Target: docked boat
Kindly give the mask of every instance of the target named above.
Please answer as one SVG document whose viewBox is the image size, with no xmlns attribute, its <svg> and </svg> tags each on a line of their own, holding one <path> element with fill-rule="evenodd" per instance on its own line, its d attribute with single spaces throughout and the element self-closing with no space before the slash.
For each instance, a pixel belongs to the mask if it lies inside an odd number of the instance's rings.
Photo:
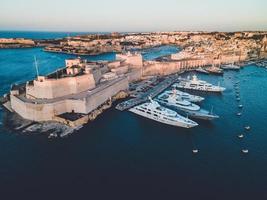
<svg viewBox="0 0 267 200">
<path fill-rule="evenodd" d="M 212 74 L 219 75 L 223 75 L 223 70 L 217 67 L 213 66 L 211 67 L 206 69 L 206 71 Z"/>
<path fill-rule="evenodd" d="M 182 114 L 182 115 L 194 118 L 208 120 L 212 120 L 220 117 L 218 116 L 213 114 L 213 113 L 206 110 L 202 109 L 197 105 L 190 102 L 186 100 L 181 99 L 175 92 L 177 90 L 172 90 L 174 91 L 166 91 L 158 96 L 156 99 L 156 101 L 163 105 L 167 107 L 170 107 L 176 111 L 180 114 Z"/>
<path fill-rule="evenodd" d="M 172 90 L 167 90 L 158 96 L 158 98 L 163 99 L 170 96 L 174 97 L 178 100 L 182 100 L 195 103 L 198 102 L 200 102 L 204 100 L 204 98 L 199 96 L 188 94 L 188 93 L 177 90 L 175 88 Z"/>
<path fill-rule="evenodd" d="M 50 133 L 48 137 L 48 139 L 55 138 L 59 136 L 55 133 Z"/>
<path fill-rule="evenodd" d="M 177 110 L 178 113 L 189 117 L 191 118 L 205 120 L 212 120 L 217 119 L 220 117 L 217 115 L 213 114 L 213 112 L 205 110 L 206 109 L 201 109 L 197 111 L 191 111 Z"/>
<path fill-rule="evenodd" d="M 194 90 L 202 91 L 213 92 L 222 92 L 226 89 L 224 87 L 216 86 L 209 83 L 205 81 L 201 80 L 198 79 L 196 75 L 193 75 L 192 79 L 183 80 L 179 79 L 181 80 L 179 82 L 174 84 L 175 87 L 178 88 Z"/>
<path fill-rule="evenodd" d="M 221 69 L 228 70 L 240 70 L 240 66 L 236 65 L 235 66 L 232 62 L 232 64 L 221 65 Z"/>
<path fill-rule="evenodd" d="M 162 104 L 167 104 L 165 105 L 170 106 L 177 107 L 179 109 L 192 111 L 196 111 L 200 109 L 200 107 L 199 106 L 181 98 L 176 94 L 176 90 L 172 90 L 174 91 L 166 91 L 159 95 L 155 100 Z"/>
<path fill-rule="evenodd" d="M 190 102 L 197 103 L 203 101 L 205 98 L 195 95 L 192 95 L 188 93 L 180 91 L 180 90 L 175 89 L 175 87 L 173 86 L 174 89 L 172 90 L 165 91 L 167 95 L 168 93 L 169 95 L 175 92 L 176 95 L 180 98 L 184 100 L 186 100 Z"/>
<path fill-rule="evenodd" d="M 210 73 L 206 70 L 200 67 L 198 69 L 197 67 L 194 71 L 201 73 L 208 74 Z"/>
<path fill-rule="evenodd" d="M 128 110 L 130 111 L 144 117 L 166 124 L 185 128 L 190 128 L 194 127 L 198 125 L 197 123 L 191 120 L 180 115 L 176 112 L 170 109 L 166 108 L 162 106 L 157 102 L 149 98 L 150 102 L 145 103 L 134 107 Z"/>
</svg>

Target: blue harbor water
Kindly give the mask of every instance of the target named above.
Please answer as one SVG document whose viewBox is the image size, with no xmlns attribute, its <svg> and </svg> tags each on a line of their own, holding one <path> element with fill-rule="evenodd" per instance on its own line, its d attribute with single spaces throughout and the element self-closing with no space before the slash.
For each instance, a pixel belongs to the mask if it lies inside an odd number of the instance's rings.
<svg viewBox="0 0 267 200">
<path fill-rule="evenodd" d="M 266 127 L 267 111 L 266 107 L 267 97 L 267 70 L 252 65 L 245 67 L 239 71 L 227 71 L 223 76 L 199 75 L 199 78 L 217 84 L 218 82 L 227 89 L 222 95 L 199 93 L 194 93 L 205 97 L 205 101 L 200 104 L 202 108 L 209 110 L 213 107 L 214 113 L 218 114 L 221 118 L 211 122 L 197 121 L 199 126 L 192 129 L 184 129 L 161 124 L 141 117 L 127 111 L 121 112 L 111 108 L 95 120 L 67 138 L 62 139 L 48 140 L 46 135 L 29 135 L 11 131 L 1 123 L 0 128 L 0 197 L 4 196 L 21 198 L 25 194 L 40 198 L 57 197 L 61 199 L 68 197 L 90 199 L 110 198 L 114 195 L 122 196 L 126 199 L 169 199 L 173 197 L 177 199 L 267 199 L 267 142 Z M 24 82 L 33 78 L 36 74 L 33 65 L 33 54 L 37 57 L 41 74 L 45 74 L 65 65 L 63 60 L 73 56 L 44 52 L 39 48 L 31 49 L 10 49 L 0 50 L 0 96 L 9 90 L 11 84 Z M 113 60 L 116 56 L 112 53 L 96 56 L 85 57 L 95 60 Z M 236 102 L 234 85 L 239 80 L 241 103 Z M 244 105 L 241 117 L 236 116 L 239 103 Z M 146 53 L 147 59 L 155 59 L 154 51 Z M 248 154 L 240 153 L 243 148 L 250 149 Z M 191 154 L 194 148 L 200 149 L 198 154 Z M 243 140 L 236 137 L 241 133 L 245 134 Z M 249 132 L 243 129 L 248 125 L 252 128 Z M 0 113 L 2 119 L 4 113 L 3 108 Z M 167 51 L 164 46 L 163 54 Z"/>
<path fill-rule="evenodd" d="M 87 32 L 48 32 L 30 31 L 0 31 L 0 38 L 19 38 L 36 39 L 51 39 L 62 38 L 70 36 L 82 35 L 87 34 L 93 34 L 93 32 L 85 33 Z"/>
</svg>

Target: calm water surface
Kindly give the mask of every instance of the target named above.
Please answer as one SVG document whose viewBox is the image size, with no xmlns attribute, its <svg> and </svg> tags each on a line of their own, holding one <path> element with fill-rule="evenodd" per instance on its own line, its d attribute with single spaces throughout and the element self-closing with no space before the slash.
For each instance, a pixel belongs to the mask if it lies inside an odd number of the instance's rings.
<svg viewBox="0 0 267 200">
<path fill-rule="evenodd" d="M 26 194 L 40 198 L 56 197 L 60 199 L 70 197 L 77 199 L 84 197 L 110 198 L 114 194 L 130 199 L 149 199 L 153 198 L 166 199 L 173 197 L 180 199 L 267 199 L 267 143 L 266 127 L 267 111 L 266 107 L 267 97 L 267 70 L 253 66 L 248 66 L 237 72 L 226 72 L 222 77 L 203 75 L 199 75 L 200 78 L 216 84 L 219 82 L 228 89 L 221 95 L 197 93 L 207 98 L 200 106 L 208 110 L 213 107 L 215 112 L 221 118 L 212 122 L 198 121 L 200 125 L 195 128 L 187 130 L 158 123 L 138 116 L 129 112 L 121 112 L 112 108 L 76 133 L 64 139 L 48 140 L 46 136 L 36 135 L 28 135 L 12 132 L 0 125 L 0 196 L 15 196 L 19 198 Z M 29 49 L 0 50 L 0 95 L 6 93 L 9 89 L 11 84 L 18 83 L 34 78 L 35 70 L 32 64 L 34 54 L 38 59 L 41 74 L 45 74 L 63 66 L 65 58 L 73 57 L 69 55 L 57 54 L 43 52 L 40 48 Z M 238 104 L 235 99 L 234 83 L 239 80 L 241 101 L 244 106 L 241 118 L 236 116 Z M 96 60 L 111 60 L 115 59 L 115 54 L 106 54 L 88 58 Z M 245 155 L 240 152 L 243 147 L 249 149 L 249 154 Z M 200 152 L 196 155 L 192 154 L 192 148 L 198 148 Z M 251 125 L 251 131 L 245 133 L 244 126 Z M 244 140 L 236 137 L 239 133 L 245 134 Z M 148 59 L 154 57 L 153 52 Z M 1 118 L 4 111 L 0 111 Z"/>
</svg>

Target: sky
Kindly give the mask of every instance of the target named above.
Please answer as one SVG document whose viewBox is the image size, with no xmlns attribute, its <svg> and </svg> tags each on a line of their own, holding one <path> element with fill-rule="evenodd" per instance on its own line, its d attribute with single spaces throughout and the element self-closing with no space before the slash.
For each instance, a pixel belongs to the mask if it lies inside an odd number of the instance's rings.
<svg viewBox="0 0 267 200">
<path fill-rule="evenodd" d="M 0 30 L 20 30 L 43 31 L 70 31 L 101 32 L 115 32 L 168 31 L 229 31 L 252 30 L 267 30 L 267 0 L 0 0 Z"/>
</svg>

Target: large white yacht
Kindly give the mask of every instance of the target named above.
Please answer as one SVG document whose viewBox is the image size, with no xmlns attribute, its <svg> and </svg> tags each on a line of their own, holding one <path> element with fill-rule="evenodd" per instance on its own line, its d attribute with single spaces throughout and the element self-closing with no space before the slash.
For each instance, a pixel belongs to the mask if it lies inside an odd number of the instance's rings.
<svg viewBox="0 0 267 200">
<path fill-rule="evenodd" d="M 196 75 L 193 75 L 192 79 L 184 80 L 184 79 L 179 81 L 179 82 L 173 85 L 177 88 L 188 89 L 201 91 L 214 92 L 222 92 L 226 89 L 225 88 L 218 86 L 213 85 L 205 81 L 201 80 L 198 79 Z"/>
<path fill-rule="evenodd" d="M 197 105 L 190 102 L 186 100 L 181 99 L 176 93 L 176 90 L 171 90 L 173 91 L 168 90 L 159 95 L 156 99 L 159 103 L 167 107 L 169 107 L 173 109 L 179 113 L 180 114 L 194 118 L 206 120 L 212 120 L 218 118 L 219 116 L 213 114 L 213 113 L 206 110 L 202 109 Z"/>
<path fill-rule="evenodd" d="M 203 101 L 205 98 L 199 96 L 188 94 L 190 93 L 183 92 L 179 90 L 175 89 L 175 87 L 173 87 L 173 90 L 169 90 L 164 92 L 169 95 L 170 95 L 174 93 L 180 98 L 184 100 L 186 100 L 190 102 L 197 103 Z"/>
<path fill-rule="evenodd" d="M 128 110 L 130 111 L 137 114 L 150 119 L 163 123 L 170 125 L 177 126 L 185 128 L 189 128 L 194 127 L 198 125 L 197 123 L 191 120 L 180 115 L 176 112 L 170 109 L 166 108 L 162 106 L 157 102 L 153 100 L 150 97 L 150 102 L 145 103 L 134 107 Z"/>
<path fill-rule="evenodd" d="M 159 95 L 155 100 L 164 105 L 177 107 L 179 109 L 193 111 L 201 110 L 199 106 L 181 98 L 176 94 L 176 90 L 172 90 L 174 91 L 166 91 Z"/>
</svg>

